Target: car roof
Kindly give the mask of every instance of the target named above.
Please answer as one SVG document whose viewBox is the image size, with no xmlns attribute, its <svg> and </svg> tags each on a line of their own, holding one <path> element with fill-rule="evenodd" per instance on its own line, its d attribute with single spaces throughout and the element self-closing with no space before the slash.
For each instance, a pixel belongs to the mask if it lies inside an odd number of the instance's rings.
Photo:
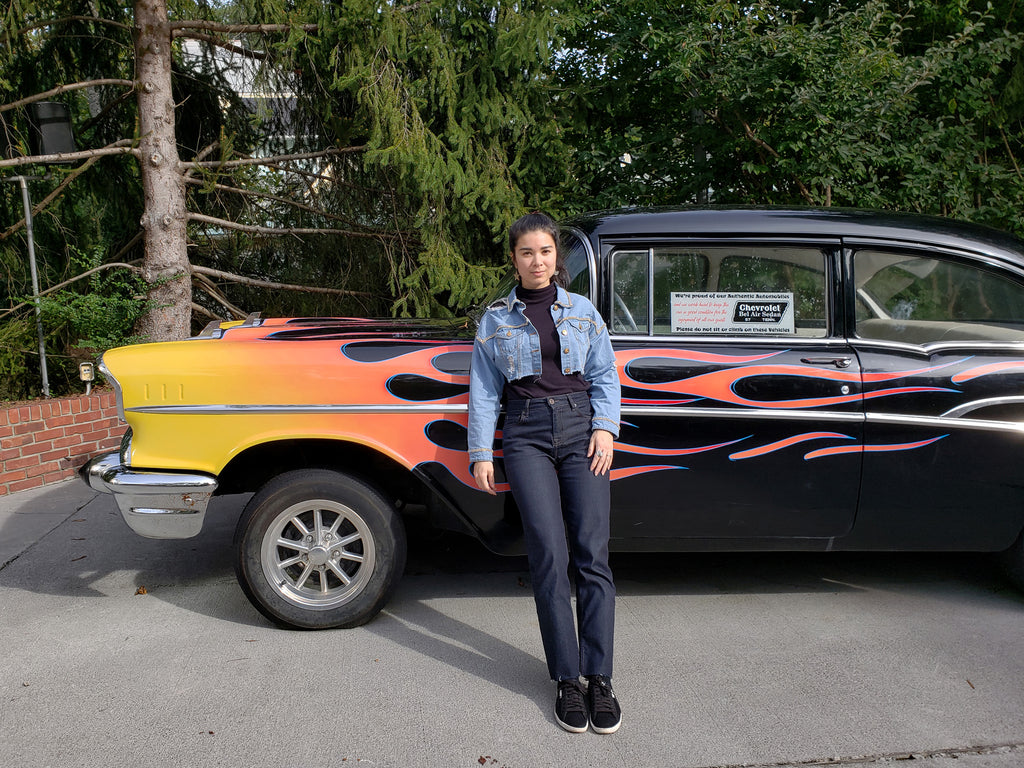
<svg viewBox="0 0 1024 768">
<path fill-rule="evenodd" d="M 596 244 L 599 239 L 682 236 L 693 237 L 746 236 L 856 238 L 901 241 L 981 251 L 1019 264 L 1024 264 L 1024 240 L 1001 230 L 977 224 L 942 217 L 898 212 L 837 208 L 711 207 L 682 208 L 627 208 L 583 214 L 566 221 L 564 225 L 579 228 Z"/>
</svg>

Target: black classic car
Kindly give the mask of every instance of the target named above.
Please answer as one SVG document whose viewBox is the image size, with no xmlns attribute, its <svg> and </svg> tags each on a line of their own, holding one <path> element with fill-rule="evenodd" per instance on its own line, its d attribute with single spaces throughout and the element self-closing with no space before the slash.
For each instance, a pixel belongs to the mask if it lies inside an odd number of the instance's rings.
<svg viewBox="0 0 1024 768">
<path fill-rule="evenodd" d="M 612 549 L 622 551 L 753 550 L 959 550 L 1000 552 L 1012 578 L 1024 585 L 1024 472 L 1018 459 L 1024 445 L 1024 241 L 995 230 L 932 217 L 837 209 L 631 210 L 590 214 L 564 223 L 562 247 L 575 291 L 590 296 L 608 323 L 622 381 L 622 426 L 612 473 Z M 369 620 L 384 605 L 404 567 L 406 509 L 426 514 L 435 526 L 469 533 L 500 554 L 521 552 L 517 510 L 507 490 L 494 499 L 475 488 L 466 459 L 466 414 L 472 323 L 353 319 L 261 319 L 257 315 L 242 323 L 210 328 L 194 340 L 112 349 L 103 363 L 129 427 L 121 451 L 91 460 L 82 474 L 94 488 L 113 493 L 127 523 L 144 536 L 179 538 L 199 534 L 211 494 L 255 492 L 238 523 L 236 571 L 245 592 L 264 615 L 282 626 L 310 628 L 353 626 Z M 501 476 L 500 423 L 495 467 Z"/>
</svg>

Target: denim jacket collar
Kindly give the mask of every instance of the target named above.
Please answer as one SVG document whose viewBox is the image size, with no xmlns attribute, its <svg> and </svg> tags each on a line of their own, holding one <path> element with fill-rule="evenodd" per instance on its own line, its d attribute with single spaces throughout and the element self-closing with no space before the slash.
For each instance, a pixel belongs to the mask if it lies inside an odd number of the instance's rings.
<svg viewBox="0 0 1024 768">
<path fill-rule="evenodd" d="M 521 313 L 525 310 L 526 304 L 516 296 L 516 290 L 514 287 L 505 299 L 498 300 L 497 304 L 503 304 L 506 311 L 511 312 L 518 307 Z M 556 296 L 555 305 L 562 309 L 567 309 L 573 306 L 570 295 L 564 288 L 556 285 Z"/>
</svg>

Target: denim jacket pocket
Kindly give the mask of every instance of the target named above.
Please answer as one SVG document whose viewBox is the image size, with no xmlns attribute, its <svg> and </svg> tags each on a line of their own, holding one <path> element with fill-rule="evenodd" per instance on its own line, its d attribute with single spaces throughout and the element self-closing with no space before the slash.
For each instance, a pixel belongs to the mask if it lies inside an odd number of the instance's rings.
<svg viewBox="0 0 1024 768">
<path fill-rule="evenodd" d="M 566 345 L 569 352 L 567 363 L 573 372 L 580 372 L 584 371 L 591 343 L 590 332 L 593 324 L 588 321 L 576 318 L 570 318 L 563 323 L 563 328 L 567 327 L 573 339 Z"/>
<path fill-rule="evenodd" d="M 527 361 L 529 357 L 529 347 L 528 330 L 526 326 L 518 327 L 498 327 L 494 338 L 495 346 L 495 361 L 510 382 L 523 377 Z"/>
</svg>

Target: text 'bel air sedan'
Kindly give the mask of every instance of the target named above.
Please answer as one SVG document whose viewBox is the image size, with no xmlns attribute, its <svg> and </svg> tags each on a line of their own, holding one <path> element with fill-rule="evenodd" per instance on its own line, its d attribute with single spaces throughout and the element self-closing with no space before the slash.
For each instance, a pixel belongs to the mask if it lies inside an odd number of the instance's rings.
<svg viewBox="0 0 1024 768">
<path fill-rule="evenodd" d="M 1000 552 L 1013 579 L 1024 585 L 1024 242 L 1000 232 L 937 218 L 848 210 L 695 209 L 612 212 L 585 216 L 564 224 L 561 246 L 575 291 L 591 298 L 608 323 L 622 384 L 622 423 L 612 471 L 612 548 L 622 551 L 753 550 L 965 550 Z M 235 531 L 236 569 L 242 588 L 260 612 L 283 627 L 349 627 L 369 621 L 385 604 L 404 568 L 406 541 L 402 513 L 413 508 L 438 527 L 468 533 L 499 554 L 521 552 L 518 513 L 505 484 L 496 498 L 477 490 L 468 465 L 466 430 L 472 323 L 350 319 L 252 319 L 183 341 L 118 348 L 104 355 L 103 372 L 116 387 L 121 415 L 129 426 L 120 451 L 93 459 L 81 472 L 93 488 L 112 493 L 127 523 L 144 537 L 181 538 L 199 535 L 211 495 L 253 492 Z M 495 445 L 497 480 L 502 481 L 500 423 Z"/>
</svg>

